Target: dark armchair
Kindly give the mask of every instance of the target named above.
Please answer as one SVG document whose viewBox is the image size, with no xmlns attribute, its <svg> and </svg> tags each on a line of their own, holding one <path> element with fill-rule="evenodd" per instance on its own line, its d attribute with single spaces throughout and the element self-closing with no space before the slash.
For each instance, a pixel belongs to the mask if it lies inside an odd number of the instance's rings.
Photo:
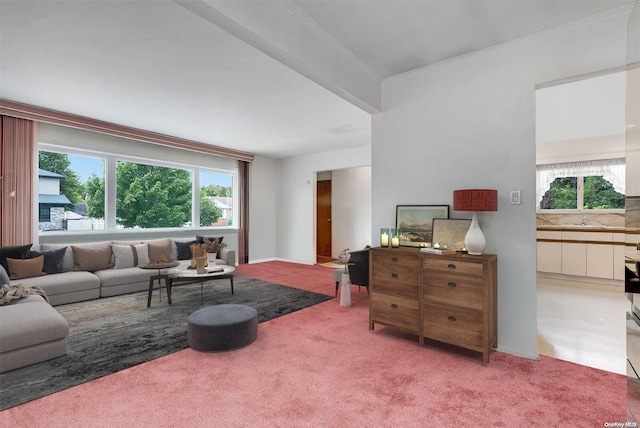
<svg viewBox="0 0 640 428">
<path fill-rule="evenodd" d="M 366 287 L 368 293 L 369 289 L 369 248 L 356 251 L 352 251 L 348 266 L 349 280 L 350 284 Z M 339 280 L 337 274 L 335 278 L 336 282 L 336 296 L 339 286 Z"/>
</svg>

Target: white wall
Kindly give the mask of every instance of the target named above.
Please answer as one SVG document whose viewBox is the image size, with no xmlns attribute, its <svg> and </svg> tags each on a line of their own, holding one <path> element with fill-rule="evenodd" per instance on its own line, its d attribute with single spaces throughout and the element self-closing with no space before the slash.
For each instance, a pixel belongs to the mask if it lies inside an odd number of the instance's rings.
<svg viewBox="0 0 640 428">
<path fill-rule="evenodd" d="M 316 172 L 334 170 L 371 165 L 371 151 L 370 146 L 316 154 L 283 159 L 278 161 L 279 187 L 277 197 L 276 240 L 276 258 L 289 261 L 307 264 L 315 264 L 315 212 Z M 252 226 L 252 234 L 256 227 Z"/>
<path fill-rule="evenodd" d="M 457 60 L 387 80 L 383 84 L 383 113 L 374 117 L 372 159 L 373 208 L 372 233 L 394 223 L 396 204 L 452 204 L 452 190 L 466 188 L 495 188 L 499 195 L 499 212 L 479 213 L 479 221 L 487 239 L 486 252 L 498 254 L 498 346 L 501 351 L 532 358 L 537 358 L 536 331 L 535 150 L 535 89 L 538 84 L 624 65 L 626 58 L 626 28 L 628 13 L 608 17 L 576 27 L 570 27 L 505 45 Z M 521 189 L 522 205 L 508 205 L 508 190 Z M 451 211 L 451 218 L 470 218 L 471 213 Z"/>
<path fill-rule="evenodd" d="M 275 259 L 277 234 L 276 235 L 277 212 L 277 194 L 279 186 L 279 161 L 267 157 L 256 156 L 250 167 L 249 233 L 249 262 L 251 263 Z"/>
<path fill-rule="evenodd" d="M 332 255 L 336 258 L 342 249 L 358 250 L 363 248 L 367 245 L 373 245 L 371 233 L 371 166 L 336 170 L 332 172 Z"/>
</svg>

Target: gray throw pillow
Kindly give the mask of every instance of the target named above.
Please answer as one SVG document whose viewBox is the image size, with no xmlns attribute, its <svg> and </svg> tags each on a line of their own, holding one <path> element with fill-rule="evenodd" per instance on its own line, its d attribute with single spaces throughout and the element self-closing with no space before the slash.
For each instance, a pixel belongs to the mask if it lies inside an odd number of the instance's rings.
<svg viewBox="0 0 640 428">
<path fill-rule="evenodd" d="M 10 282 L 10 280 L 6 270 L 0 264 L 0 285 L 9 284 Z"/>
<path fill-rule="evenodd" d="M 63 259 L 66 251 L 66 247 L 56 250 L 40 251 L 36 251 L 30 250 L 28 254 L 27 258 L 35 258 L 41 255 L 45 256 L 44 257 L 44 261 L 43 272 L 50 274 L 63 273 Z"/>
</svg>

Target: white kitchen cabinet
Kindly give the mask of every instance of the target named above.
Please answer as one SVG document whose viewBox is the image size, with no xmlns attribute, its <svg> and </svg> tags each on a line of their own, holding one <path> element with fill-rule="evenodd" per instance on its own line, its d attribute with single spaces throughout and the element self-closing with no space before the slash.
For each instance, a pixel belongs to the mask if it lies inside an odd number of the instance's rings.
<svg viewBox="0 0 640 428">
<path fill-rule="evenodd" d="M 551 273 L 562 273 L 562 250 L 560 242 L 537 242 L 537 271 Z"/>
<path fill-rule="evenodd" d="M 586 246 L 586 276 L 589 277 L 613 279 L 614 255 L 614 250 L 613 245 L 593 244 L 589 242 Z"/>
<path fill-rule="evenodd" d="M 565 229 L 561 230 L 537 230 L 537 271 L 540 272 L 578 276 L 607 279 L 624 280 L 624 270 L 625 238 L 625 233 L 621 231 L 585 230 L 576 229 L 570 230 Z"/>
<path fill-rule="evenodd" d="M 581 276 L 586 276 L 587 271 L 586 267 L 587 263 L 587 243 L 574 243 L 562 242 L 561 246 L 562 260 L 562 274 Z"/>
</svg>

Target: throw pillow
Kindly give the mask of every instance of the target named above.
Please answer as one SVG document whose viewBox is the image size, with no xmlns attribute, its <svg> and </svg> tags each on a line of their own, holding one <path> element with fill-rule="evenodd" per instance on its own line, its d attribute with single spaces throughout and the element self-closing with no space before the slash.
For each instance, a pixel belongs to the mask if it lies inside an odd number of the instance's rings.
<svg viewBox="0 0 640 428">
<path fill-rule="evenodd" d="M 111 246 L 115 262 L 114 269 L 120 269 L 133 267 L 141 265 L 145 265 L 149 263 L 148 252 L 148 244 L 131 244 L 129 245 L 113 245 Z"/>
<path fill-rule="evenodd" d="M 71 246 L 74 257 L 74 266 L 73 270 L 80 271 L 88 271 L 92 272 L 98 270 L 111 269 L 111 262 L 112 254 L 111 247 L 97 248 L 87 248 Z"/>
<path fill-rule="evenodd" d="M 38 257 L 39 256 L 44 256 L 44 262 L 43 271 L 48 274 L 54 274 L 63 272 L 63 261 L 66 250 L 66 246 L 62 248 L 57 250 L 41 251 L 34 251 L 30 250 L 27 256 L 29 259 Z"/>
<path fill-rule="evenodd" d="M 44 256 L 43 255 L 30 259 L 12 259 L 10 258 L 6 259 L 9 269 L 10 279 L 19 279 L 35 277 L 46 275 L 46 273 L 42 271 L 44 264 Z"/>
<path fill-rule="evenodd" d="M 5 269 L 5 270 L 9 271 L 7 262 L 6 261 L 7 258 L 16 259 L 26 259 L 28 252 L 32 245 L 31 243 L 26 245 L 14 246 L 10 246 L 0 247 L 0 263 Z"/>
<path fill-rule="evenodd" d="M 10 279 L 8 274 L 4 267 L 3 268 L 0 264 L 0 286 L 1 286 L 5 284 L 10 284 Z"/>
<path fill-rule="evenodd" d="M 148 242 L 148 256 L 150 261 L 160 262 L 163 261 L 172 261 L 172 246 L 171 242 L 168 238 L 167 240 L 158 242 L 159 241 Z"/>
<path fill-rule="evenodd" d="M 187 260 L 191 259 L 192 253 L 190 246 L 198 242 L 194 240 L 186 242 L 175 241 L 177 252 L 177 260 Z"/>
</svg>

